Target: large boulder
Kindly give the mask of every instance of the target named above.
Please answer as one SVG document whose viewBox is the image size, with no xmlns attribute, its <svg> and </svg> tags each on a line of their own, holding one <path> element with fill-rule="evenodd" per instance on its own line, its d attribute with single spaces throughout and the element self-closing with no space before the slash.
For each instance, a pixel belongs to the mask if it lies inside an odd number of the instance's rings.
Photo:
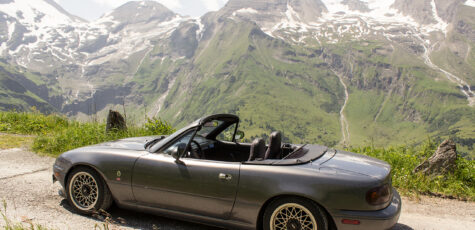
<svg viewBox="0 0 475 230">
<path fill-rule="evenodd" d="M 107 119 L 106 130 L 107 132 L 112 131 L 125 130 L 127 129 L 126 124 L 126 122 L 124 118 L 119 112 L 111 110 L 109 110 L 109 113 Z"/>
<path fill-rule="evenodd" d="M 452 171 L 455 169 L 457 156 L 456 149 L 456 144 L 452 140 L 448 139 L 441 143 L 436 152 L 429 158 L 415 168 L 413 172 L 417 172 L 421 171 L 426 174 L 442 175 Z"/>
</svg>

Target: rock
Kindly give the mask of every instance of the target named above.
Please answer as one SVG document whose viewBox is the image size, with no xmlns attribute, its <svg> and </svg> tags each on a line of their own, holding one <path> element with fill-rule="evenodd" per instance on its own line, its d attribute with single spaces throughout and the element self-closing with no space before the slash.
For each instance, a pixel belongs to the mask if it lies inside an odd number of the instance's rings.
<svg viewBox="0 0 475 230">
<path fill-rule="evenodd" d="M 107 118 L 106 131 L 107 132 L 114 130 L 125 130 L 127 129 L 126 124 L 126 122 L 124 118 L 119 112 L 111 110 L 109 110 L 109 113 Z"/>
<path fill-rule="evenodd" d="M 456 148 L 456 144 L 452 140 L 448 139 L 443 141 L 433 155 L 415 168 L 413 172 L 417 172 L 421 171 L 426 174 L 431 174 L 440 175 L 445 174 L 449 172 L 453 172 L 456 162 L 457 157 Z"/>
</svg>

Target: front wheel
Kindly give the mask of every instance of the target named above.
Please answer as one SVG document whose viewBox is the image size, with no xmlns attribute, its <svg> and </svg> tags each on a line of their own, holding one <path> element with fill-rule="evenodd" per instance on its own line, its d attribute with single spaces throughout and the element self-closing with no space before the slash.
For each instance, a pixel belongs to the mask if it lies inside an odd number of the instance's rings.
<svg viewBox="0 0 475 230">
<path fill-rule="evenodd" d="M 68 182 L 66 188 L 66 192 L 68 201 L 75 211 L 81 213 L 85 214 L 89 214 L 94 211 L 102 209 L 105 210 L 110 207 L 112 201 L 112 197 L 110 191 L 100 175 L 95 171 L 89 168 L 84 167 L 80 167 L 73 170 L 70 174 L 68 178 Z"/>
<path fill-rule="evenodd" d="M 311 201 L 299 198 L 294 198 L 290 197 L 288 198 L 279 199 L 270 203 L 270 204 L 265 211 L 263 218 L 264 230 L 282 230 L 286 229 L 291 230 L 328 230 L 328 222 L 324 211 L 317 205 Z"/>
</svg>

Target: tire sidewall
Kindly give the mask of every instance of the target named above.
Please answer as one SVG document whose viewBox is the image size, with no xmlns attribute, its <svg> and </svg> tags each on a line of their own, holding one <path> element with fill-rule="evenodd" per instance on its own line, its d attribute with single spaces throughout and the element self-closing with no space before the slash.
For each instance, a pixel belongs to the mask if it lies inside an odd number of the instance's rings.
<svg viewBox="0 0 475 230">
<path fill-rule="evenodd" d="M 287 197 L 272 201 L 268 206 L 265 211 L 263 217 L 263 230 L 271 230 L 270 223 L 272 215 L 275 210 L 282 205 L 290 203 L 295 203 L 301 205 L 306 208 L 311 212 L 314 217 L 317 224 L 317 230 L 328 230 L 328 221 L 326 215 L 322 209 L 317 204 L 312 201 L 300 198 L 294 197 Z"/>
<path fill-rule="evenodd" d="M 96 171 L 89 168 L 83 167 L 80 167 L 73 169 L 73 171 L 69 174 L 66 186 L 65 185 L 66 194 L 68 202 L 75 212 L 81 213 L 84 214 L 90 214 L 100 209 L 101 209 L 102 206 L 104 202 L 105 195 L 105 184 L 102 178 Z M 81 172 L 85 172 L 89 174 L 93 177 L 97 184 L 98 188 L 98 199 L 94 207 L 88 210 L 84 210 L 77 207 L 71 196 L 70 187 L 71 182 L 72 184 L 72 178 L 77 174 Z"/>
</svg>

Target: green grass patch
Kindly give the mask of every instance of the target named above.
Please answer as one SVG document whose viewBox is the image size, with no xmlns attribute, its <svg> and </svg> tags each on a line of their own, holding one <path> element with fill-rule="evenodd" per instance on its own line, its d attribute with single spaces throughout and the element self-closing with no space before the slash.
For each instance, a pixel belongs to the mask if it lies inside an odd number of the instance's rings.
<svg viewBox="0 0 475 230">
<path fill-rule="evenodd" d="M 53 156 L 57 156 L 66 151 L 80 147 L 129 137 L 156 135 L 171 134 L 176 130 L 168 123 L 156 118 L 148 119 L 146 123 L 142 126 L 138 127 L 130 126 L 126 131 L 115 131 L 105 132 L 106 125 L 103 123 L 83 123 L 76 121 L 71 121 L 62 116 L 54 115 L 44 115 L 39 113 L 0 112 L 0 132 L 14 133 L 19 134 L 35 134 L 32 144 L 32 148 L 35 152 Z M 16 143 L 4 143 L 0 138 L 1 146 L 5 145 L 11 145 L 16 146 L 27 140 L 17 137 Z M 8 137 L 11 139 L 15 137 Z"/>
<path fill-rule="evenodd" d="M 437 146 L 434 142 L 428 141 L 423 144 L 416 147 L 409 147 L 405 146 L 397 147 L 383 148 L 365 147 L 351 148 L 350 151 L 374 157 L 388 162 L 392 168 L 392 184 L 401 192 L 406 195 L 417 194 L 422 194 L 439 195 L 453 197 L 464 200 L 475 201 L 475 161 L 466 159 L 460 156 L 457 158 L 456 167 L 453 173 L 439 176 L 426 175 L 422 173 L 414 173 L 413 169 L 434 153 Z"/>
<path fill-rule="evenodd" d="M 19 112 L 12 111 L 8 112 L 0 112 L 0 132 L 20 134 L 42 134 L 55 132 L 68 126 L 70 122 L 66 117 L 52 114 L 53 115 L 46 115 L 36 112 L 26 113 L 28 112 Z"/>
<path fill-rule="evenodd" d="M 29 147 L 32 143 L 35 138 L 34 136 L 23 136 L 7 134 L 0 134 L 0 149 L 20 148 L 21 147 Z"/>
</svg>

